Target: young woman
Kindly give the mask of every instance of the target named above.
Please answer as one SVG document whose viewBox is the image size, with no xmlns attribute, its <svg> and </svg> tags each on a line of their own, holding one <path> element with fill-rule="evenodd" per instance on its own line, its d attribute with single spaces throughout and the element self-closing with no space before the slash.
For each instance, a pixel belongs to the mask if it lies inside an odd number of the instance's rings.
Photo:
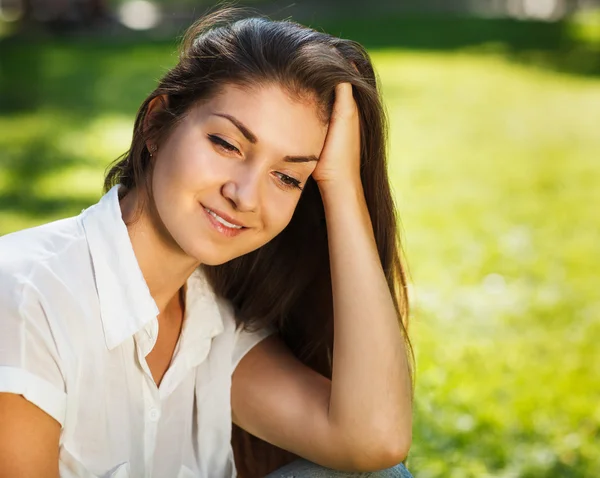
<svg viewBox="0 0 600 478">
<path fill-rule="evenodd" d="M 394 209 L 386 169 L 384 114 L 372 65 L 363 47 L 292 23 L 255 18 L 236 19 L 225 9 L 192 26 L 185 39 L 179 63 L 167 74 L 139 109 L 130 150 L 108 171 L 105 197 L 78 216 L 2 237 L 0 243 L 0 477 L 231 477 L 261 477 L 300 457 L 304 458 L 272 476 L 348 476 L 344 473 L 385 470 L 374 476 L 409 476 L 402 463 L 411 445 L 412 355 L 407 333 L 407 304 Z"/>
</svg>

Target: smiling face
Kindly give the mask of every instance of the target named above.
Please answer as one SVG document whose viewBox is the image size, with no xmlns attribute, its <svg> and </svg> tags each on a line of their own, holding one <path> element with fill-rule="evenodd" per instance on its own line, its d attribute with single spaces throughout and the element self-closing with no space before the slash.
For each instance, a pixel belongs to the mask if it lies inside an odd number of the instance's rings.
<svg viewBox="0 0 600 478">
<path fill-rule="evenodd" d="M 159 147 L 152 179 L 154 210 L 166 239 L 189 256 L 204 264 L 218 265 L 259 248 L 279 234 L 290 222 L 306 181 L 312 173 L 325 141 L 328 126 L 321 121 L 316 102 L 295 100 L 279 86 L 269 85 L 250 89 L 227 84 L 216 96 L 194 107 Z"/>
</svg>

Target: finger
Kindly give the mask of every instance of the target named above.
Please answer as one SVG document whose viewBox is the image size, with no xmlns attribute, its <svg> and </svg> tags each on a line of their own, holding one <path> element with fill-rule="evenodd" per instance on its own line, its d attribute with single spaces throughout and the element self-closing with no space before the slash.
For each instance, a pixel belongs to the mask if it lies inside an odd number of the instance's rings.
<svg viewBox="0 0 600 478">
<path fill-rule="evenodd" d="M 355 162 L 359 156 L 360 152 L 360 125 L 358 111 L 358 107 L 353 97 L 352 90 L 352 85 L 349 83 L 339 83 L 335 89 L 335 100 L 331 117 L 328 128 L 325 144 L 322 153 L 322 160 L 331 156 L 333 163 L 337 162 L 337 158 L 349 158 L 344 161 Z"/>
<path fill-rule="evenodd" d="M 352 85 L 347 82 L 336 84 L 335 91 L 335 100 L 332 115 L 335 118 L 350 118 L 357 114 L 357 106 L 353 96 L 353 92 Z"/>
<path fill-rule="evenodd" d="M 347 147 L 353 148 L 358 140 L 359 128 L 358 107 L 353 97 L 352 86 L 349 82 L 336 84 L 335 95 L 335 101 L 328 131 L 328 140 L 337 147 L 342 147 L 341 144 L 337 145 L 336 143 L 346 143 Z"/>
</svg>

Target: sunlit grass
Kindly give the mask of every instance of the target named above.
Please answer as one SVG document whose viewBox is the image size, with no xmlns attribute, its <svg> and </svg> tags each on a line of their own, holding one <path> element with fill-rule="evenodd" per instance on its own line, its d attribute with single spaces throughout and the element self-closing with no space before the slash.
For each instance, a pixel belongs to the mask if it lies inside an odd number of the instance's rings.
<svg viewBox="0 0 600 478">
<path fill-rule="evenodd" d="M 412 275 L 415 311 L 412 330 L 418 356 L 417 412 L 411 465 L 417 476 L 592 476 L 600 467 L 595 446 L 600 435 L 600 371 L 593 364 L 600 363 L 600 351 L 595 344 L 600 335 L 600 297 L 597 292 L 600 234 L 597 207 L 600 202 L 598 152 L 600 148 L 600 82 L 516 66 L 494 56 L 385 53 L 375 55 L 384 86 L 391 121 L 392 171 Z"/>
<path fill-rule="evenodd" d="M 0 117 L 0 143 L 3 149 L 0 177 L 0 190 L 4 192 L 5 199 L 2 209 L 9 209 L 0 213 L 0 233 L 15 230 L 76 212 L 99 196 L 102 190 L 102 176 L 107 164 L 125 151 L 130 141 L 133 119 L 122 114 L 109 114 L 92 115 L 86 122 L 76 121 L 60 110 L 53 110 Z"/>
<path fill-rule="evenodd" d="M 600 440 L 600 356 L 596 342 L 600 336 L 600 303 L 596 277 L 600 266 L 599 185 L 600 117 L 600 79 L 579 77 L 513 64 L 499 53 L 482 54 L 473 52 L 417 53 L 389 50 L 373 52 L 390 117 L 391 169 L 410 267 L 414 312 L 411 330 L 418 360 L 414 440 L 409 465 L 417 477 L 592 477 L 600 468 L 597 445 Z M 0 234 L 76 213 L 100 197 L 103 171 L 109 163 L 128 148 L 135 111 L 165 67 L 174 62 L 173 46 L 149 45 L 121 47 L 101 44 L 75 47 L 65 44 L 41 47 L 34 54 L 38 63 L 36 77 L 30 77 L 27 47 L 17 48 L 11 61 L 13 71 L 22 71 L 23 85 L 0 113 Z M 10 80 L 15 87 L 21 83 L 17 73 Z"/>
<path fill-rule="evenodd" d="M 596 46 L 597 49 L 600 49 L 600 8 L 596 8 L 595 10 L 588 9 L 575 17 L 574 21 L 570 23 L 571 35 L 575 38 Z"/>
</svg>

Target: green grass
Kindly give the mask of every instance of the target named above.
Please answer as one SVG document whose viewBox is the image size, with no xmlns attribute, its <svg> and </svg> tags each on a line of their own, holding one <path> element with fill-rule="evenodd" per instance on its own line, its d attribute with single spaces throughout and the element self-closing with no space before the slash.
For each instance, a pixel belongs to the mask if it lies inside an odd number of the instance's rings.
<svg viewBox="0 0 600 478">
<path fill-rule="evenodd" d="M 600 79 L 529 67 L 502 52 L 452 51 L 435 52 L 387 49 L 373 51 L 391 121 L 391 169 L 410 265 L 414 311 L 411 329 L 418 364 L 414 438 L 409 465 L 416 477 L 592 477 L 600 471 L 600 348 L 600 301 L 598 291 L 600 228 L 598 218 L 600 171 Z M 100 196 L 104 167 L 127 148 L 136 109 L 162 72 L 176 60 L 173 44 L 118 44 L 87 40 L 76 45 L 62 42 L 39 44 L 13 42 L 1 46 L 0 83 L 0 234 L 77 213 Z"/>
<path fill-rule="evenodd" d="M 600 302 L 597 287 L 597 270 L 599 266 L 600 223 L 598 219 L 600 168 L 600 134 L 600 81 L 582 79 L 509 64 L 501 57 L 454 53 L 446 55 L 384 52 L 374 55 L 383 81 L 392 127 L 392 171 L 414 284 L 413 338 L 416 346 L 418 365 L 415 434 L 410 464 L 418 477 L 482 477 L 595 476 L 600 467 L 597 449 L 600 433 L 600 355 L 596 343 L 600 335 Z"/>
</svg>

